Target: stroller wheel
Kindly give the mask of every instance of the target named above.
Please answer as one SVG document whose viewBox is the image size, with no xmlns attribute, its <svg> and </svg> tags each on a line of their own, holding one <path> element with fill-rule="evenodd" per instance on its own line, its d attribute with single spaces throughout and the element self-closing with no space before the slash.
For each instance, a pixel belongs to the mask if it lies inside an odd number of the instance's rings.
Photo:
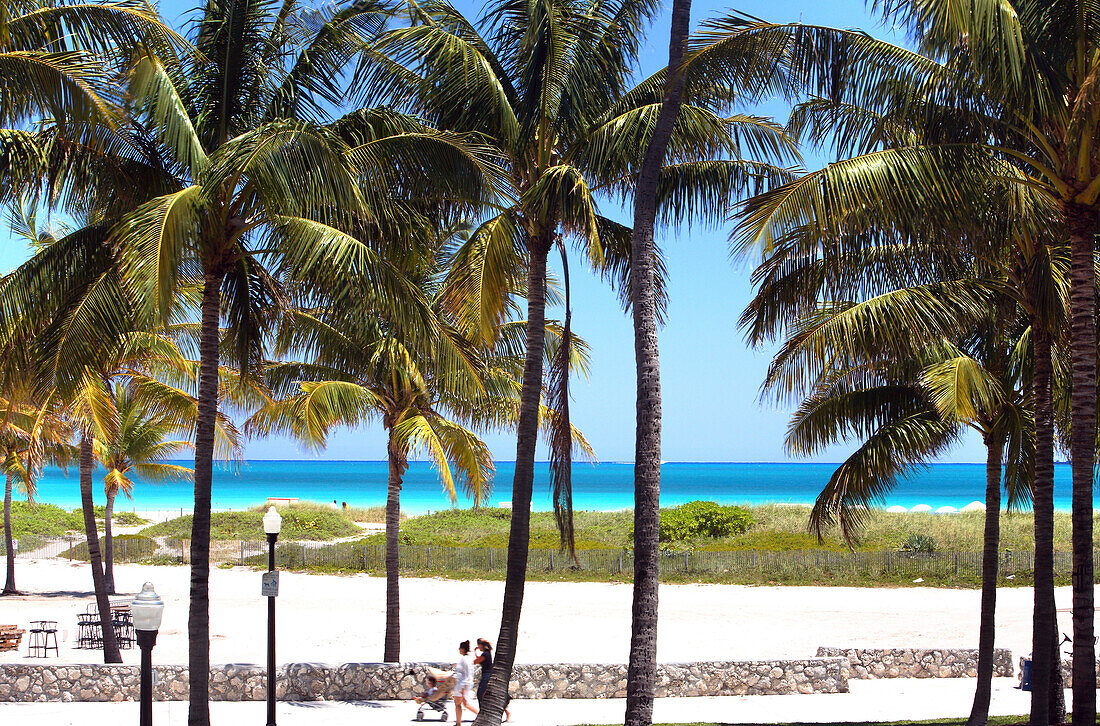
<svg viewBox="0 0 1100 726">
<path fill-rule="evenodd" d="M 440 722 L 447 721 L 448 717 L 446 710 L 445 710 L 441 712 L 440 717 Z"/>
<path fill-rule="evenodd" d="M 418 711 L 416 714 L 415 719 L 417 721 L 422 721 L 424 720 L 424 716 L 422 712 Z"/>
</svg>

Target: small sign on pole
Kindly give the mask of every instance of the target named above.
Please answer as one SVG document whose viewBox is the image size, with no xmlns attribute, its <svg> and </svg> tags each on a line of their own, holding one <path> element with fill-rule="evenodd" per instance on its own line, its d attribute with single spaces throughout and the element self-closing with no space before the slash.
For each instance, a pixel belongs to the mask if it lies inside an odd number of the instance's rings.
<svg viewBox="0 0 1100 726">
<path fill-rule="evenodd" d="M 264 597 L 277 597 L 279 588 L 279 571 L 263 572 L 262 579 L 261 595 Z"/>
</svg>

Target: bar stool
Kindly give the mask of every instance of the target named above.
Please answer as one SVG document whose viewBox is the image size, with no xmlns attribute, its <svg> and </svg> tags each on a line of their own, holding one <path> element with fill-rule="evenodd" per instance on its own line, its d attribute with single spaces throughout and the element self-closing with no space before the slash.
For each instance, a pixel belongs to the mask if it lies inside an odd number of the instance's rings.
<svg viewBox="0 0 1100 726">
<path fill-rule="evenodd" d="M 114 611 L 112 620 L 117 642 L 120 649 L 132 649 L 135 641 L 135 629 L 130 611 Z"/>
<path fill-rule="evenodd" d="M 82 649 L 95 649 L 101 646 L 102 635 L 98 620 L 98 615 L 91 613 L 80 613 L 78 616 L 78 629 L 77 648 Z"/>
<path fill-rule="evenodd" d="M 50 649 L 54 649 L 55 655 L 59 657 L 59 651 L 57 637 L 57 621 L 31 621 L 30 638 L 28 645 L 28 656 L 33 657 L 47 657 Z"/>
</svg>

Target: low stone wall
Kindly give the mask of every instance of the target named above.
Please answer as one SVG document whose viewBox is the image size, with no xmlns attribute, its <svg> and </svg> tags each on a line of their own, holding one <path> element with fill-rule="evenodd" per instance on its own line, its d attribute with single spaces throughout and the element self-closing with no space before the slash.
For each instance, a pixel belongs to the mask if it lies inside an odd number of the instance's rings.
<svg viewBox="0 0 1100 726">
<path fill-rule="evenodd" d="M 658 665 L 657 697 L 834 693 L 847 692 L 847 661 L 842 658 L 818 658 L 805 660 L 712 662 Z M 442 664 L 388 664 L 354 663 L 338 665 L 295 663 L 279 668 L 276 695 L 280 700 L 297 701 L 336 700 L 407 700 L 423 690 L 427 666 L 448 667 Z M 138 666 L 112 665 L 78 665 L 0 664 L 0 702 L 136 700 L 140 691 Z M 617 664 L 521 664 L 514 667 L 510 693 L 517 698 L 613 698 L 625 696 L 626 666 Z M 266 671 L 258 665 L 225 665 L 212 668 L 210 681 L 211 699 L 225 701 L 262 700 L 266 698 Z M 155 666 L 155 700 L 185 700 L 188 695 L 188 674 L 185 666 Z"/>
<path fill-rule="evenodd" d="M 869 649 L 820 647 L 817 652 L 818 657 L 844 657 L 850 664 L 849 678 L 856 679 L 908 678 L 960 678 L 977 676 L 978 651 L 974 649 Z M 1014 674 L 1011 652 L 1006 649 L 995 649 L 994 654 L 994 677 L 1010 677 Z"/>
<path fill-rule="evenodd" d="M 90 664 L 70 665 L 0 664 L 0 702 L 73 701 L 125 701 L 138 699 L 140 686 L 140 670 L 139 666 Z M 212 700 L 241 701 L 262 700 L 266 698 L 266 670 L 260 666 L 248 664 L 238 665 L 232 664 L 211 668 L 210 685 Z M 187 700 L 189 691 L 187 666 L 154 666 L 154 699 L 164 701 Z M 277 693 L 280 697 L 285 683 L 277 683 Z"/>
</svg>

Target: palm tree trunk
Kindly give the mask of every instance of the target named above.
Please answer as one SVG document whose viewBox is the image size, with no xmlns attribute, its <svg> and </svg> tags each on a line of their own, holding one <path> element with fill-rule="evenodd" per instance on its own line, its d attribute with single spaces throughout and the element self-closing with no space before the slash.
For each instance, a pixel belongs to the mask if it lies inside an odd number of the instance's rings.
<svg viewBox="0 0 1100 726">
<path fill-rule="evenodd" d="M 108 492 L 106 495 L 104 540 L 105 540 L 104 552 L 105 562 L 105 584 L 107 592 L 112 595 L 116 594 L 116 590 L 113 569 L 113 553 L 114 555 L 112 526 L 113 506 L 116 494 Z"/>
<path fill-rule="evenodd" d="M 207 273 L 204 281 L 199 351 L 200 355 L 194 474 L 194 508 L 190 550 L 191 564 L 190 606 L 188 623 L 190 688 L 188 726 L 209 726 L 209 553 L 212 481 L 215 429 L 218 401 L 220 294 L 223 275 Z"/>
<path fill-rule="evenodd" d="M 392 427 L 389 431 L 388 453 L 389 469 L 388 489 L 385 518 L 386 528 L 386 543 L 385 560 L 387 584 L 386 595 L 386 624 L 383 662 L 390 663 L 400 662 L 399 538 L 400 506 L 400 494 L 402 486 L 403 475 L 407 468 L 407 455 L 403 448 L 395 438 Z"/>
<path fill-rule="evenodd" d="M 518 425 L 517 452 L 514 477 L 505 589 L 496 656 L 485 695 L 485 703 L 479 703 L 480 711 L 474 722 L 476 726 L 500 726 L 515 656 L 524 591 L 528 556 L 530 518 L 535 450 L 537 441 L 543 371 L 547 256 L 551 245 L 551 232 L 547 231 L 541 238 L 529 239 L 529 265 L 527 294 L 526 355 L 522 384 Z"/>
<path fill-rule="evenodd" d="M 6 562 L 6 579 L 2 594 L 17 594 L 17 589 L 15 579 L 15 559 L 14 540 L 12 531 L 11 512 L 13 481 L 13 475 L 8 473 L 5 480 L 4 505 L 3 515 L 4 521 Z"/>
<path fill-rule="evenodd" d="M 1033 657 L 1032 696 L 1030 719 L 1031 726 L 1048 726 L 1050 721 L 1053 669 L 1060 667 L 1055 656 L 1057 644 L 1054 634 L 1057 628 L 1054 601 L 1053 552 L 1053 488 L 1054 470 L 1053 457 L 1054 435 L 1051 389 L 1052 375 L 1050 334 L 1042 320 L 1035 316 L 1032 323 L 1033 341 L 1033 394 L 1035 411 L 1036 445 L 1034 461 L 1033 503 L 1035 552 L 1034 563 Z"/>
<path fill-rule="evenodd" d="M 1073 721 L 1077 724 L 1093 724 L 1096 719 L 1096 665 L 1094 631 L 1093 515 L 1093 493 L 1095 465 L 1097 384 L 1096 371 L 1097 352 L 1095 274 L 1095 237 L 1098 218 L 1092 209 L 1070 204 L 1067 209 L 1070 237 L 1071 262 L 1070 267 L 1071 363 L 1072 370 L 1070 455 L 1072 468 L 1072 560 L 1073 659 L 1072 664 L 1073 700 Z"/>
<path fill-rule="evenodd" d="M 987 723 L 991 696 L 995 635 L 995 624 L 999 550 L 1002 460 L 1005 440 L 999 433 L 993 432 L 986 435 L 987 458 L 986 467 L 987 482 L 985 502 L 986 506 L 982 568 L 982 585 L 976 691 L 967 726 L 983 726 Z"/>
<path fill-rule="evenodd" d="M 680 71 L 690 20 L 691 0 L 673 0 L 668 74 L 661 108 L 637 179 L 631 254 L 631 287 L 637 374 L 634 536 L 634 576 L 631 633 L 627 681 L 625 726 L 647 726 L 651 724 L 656 680 L 659 572 L 659 515 L 661 444 L 661 396 L 654 274 L 654 232 L 657 186 L 670 138 L 682 101 L 683 75 Z"/>
<path fill-rule="evenodd" d="M 112 616 L 106 588 L 98 534 L 94 514 L 94 506 L 92 490 L 92 478 L 94 462 L 92 441 L 86 432 L 82 432 L 80 441 L 79 466 L 80 489 L 84 522 L 94 590 L 101 624 L 104 655 L 104 663 L 123 663 L 112 624 Z"/>
</svg>

